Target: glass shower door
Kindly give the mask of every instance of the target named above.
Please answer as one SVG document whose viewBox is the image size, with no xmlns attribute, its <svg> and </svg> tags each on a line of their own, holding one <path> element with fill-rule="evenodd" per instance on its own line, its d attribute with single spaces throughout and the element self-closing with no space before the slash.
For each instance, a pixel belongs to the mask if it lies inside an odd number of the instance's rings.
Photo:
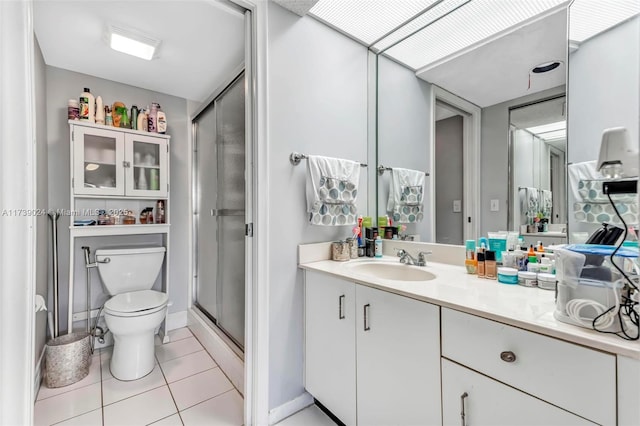
<svg viewBox="0 0 640 426">
<path fill-rule="evenodd" d="M 227 335 L 240 347 L 244 347 L 245 288 L 245 110 L 244 73 L 214 100 L 212 107 L 198 117 L 196 135 L 198 147 L 198 195 L 200 202 L 198 225 L 198 275 L 196 289 L 196 302 Z"/>
</svg>

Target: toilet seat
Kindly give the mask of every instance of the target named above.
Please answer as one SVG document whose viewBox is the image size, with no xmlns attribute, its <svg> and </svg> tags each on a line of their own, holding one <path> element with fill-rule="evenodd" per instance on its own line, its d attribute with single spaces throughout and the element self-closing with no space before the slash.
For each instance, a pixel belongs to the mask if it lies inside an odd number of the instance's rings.
<svg viewBox="0 0 640 426">
<path fill-rule="evenodd" d="M 133 317 L 151 314 L 159 311 L 165 308 L 168 303 L 168 297 L 166 293 L 150 290 L 137 291 L 122 293 L 114 296 L 105 303 L 104 310 L 106 314 L 122 317 Z"/>
</svg>

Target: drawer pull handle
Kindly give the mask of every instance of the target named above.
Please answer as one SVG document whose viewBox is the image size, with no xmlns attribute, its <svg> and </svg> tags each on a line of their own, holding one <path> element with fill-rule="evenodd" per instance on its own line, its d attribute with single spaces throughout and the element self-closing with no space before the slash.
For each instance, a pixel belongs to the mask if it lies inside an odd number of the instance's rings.
<svg viewBox="0 0 640 426">
<path fill-rule="evenodd" d="M 344 303 L 345 295 L 341 295 L 340 297 L 339 295 L 339 319 L 345 319 L 344 310 Z"/>
<path fill-rule="evenodd" d="M 365 304 L 364 307 L 363 312 L 364 310 L 364 331 L 368 331 L 370 330 L 369 319 L 369 312 L 370 304 Z"/>
<path fill-rule="evenodd" d="M 516 355 L 511 351 L 503 351 L 502 353 L 501 351 L 500 357 L 503 361 L 508 362 L 510 363 L 515 361 L 516 359 Z"/>
<path fill-rule="evenodd" d="M 466 426 L 466 421 L 465 404 L 465 400 L 468 396 L 468 392 L 464 392 L 460 397 L 461 405 L 461 426 Z"/>
</svg>

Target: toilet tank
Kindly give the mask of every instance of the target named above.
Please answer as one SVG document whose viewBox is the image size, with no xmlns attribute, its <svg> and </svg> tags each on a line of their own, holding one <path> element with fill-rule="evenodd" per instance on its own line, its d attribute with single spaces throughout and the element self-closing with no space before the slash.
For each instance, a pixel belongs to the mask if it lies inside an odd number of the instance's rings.
<svg viewBox="0 0 640 426">
<path fill-rule="evenodd" d="M 105 288 L 110 295 L 114 295 L 132 291 L 151 289 L 160 272 L 166 250 L 165 247 L 151 247 L 130 246 L 126 247 L 120 247 L 97 249 L 95 255 L 99 273 Z"/>
</svg>

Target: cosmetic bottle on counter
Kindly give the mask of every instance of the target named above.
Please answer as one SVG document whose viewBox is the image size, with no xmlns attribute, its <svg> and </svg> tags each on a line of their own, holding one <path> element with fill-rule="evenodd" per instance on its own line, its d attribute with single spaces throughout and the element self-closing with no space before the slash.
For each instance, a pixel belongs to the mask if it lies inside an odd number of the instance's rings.
<svg viewBox="0 0 640 426">
<path fill-rule="evenodd" d="M 488 279 L 497 279 L 497 270 L 496 255 L 495 251 L 488 250 L 484 252 L 485 256 L 485 277 Z"/>
<path fill-rule="evenodd" d="M 483 278 L 485 278 L 485 251 L 481 251 L 477 253 L 477 273 L 478 277 Z"/>
<path fill-rule="evenodd" d="M 381 258 L 382 256 L 382 245 L 383 243 L 381 237 L 378 235 L 375 240 L 375 246 L 374 251 L 376 259 L 377 258 Z"/>
</svg>

